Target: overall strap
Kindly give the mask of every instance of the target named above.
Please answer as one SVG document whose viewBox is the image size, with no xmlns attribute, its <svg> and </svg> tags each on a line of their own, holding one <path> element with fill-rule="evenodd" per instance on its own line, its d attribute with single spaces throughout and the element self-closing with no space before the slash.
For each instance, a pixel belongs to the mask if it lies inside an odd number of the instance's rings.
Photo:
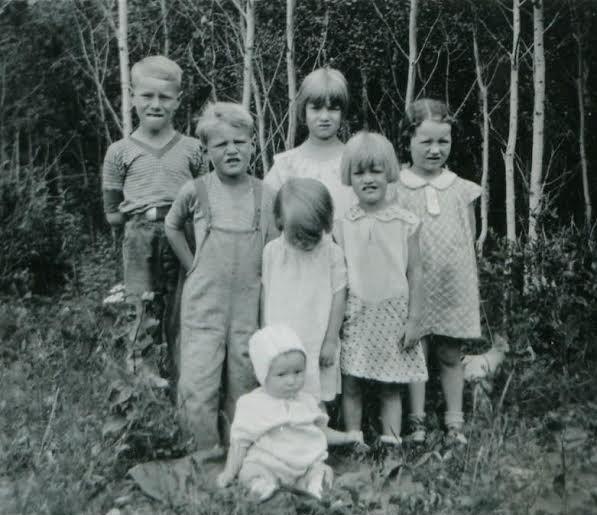
<svg viewBox="0 0 597 515">
<path fill-rule="evenodd" d="M 257 231 L 260 229 L 261 215 L 261 209 L 263 186 L 262 181 L 251 177 L 250 178 L 253 184 L 254 204 L 254 217 L 252 225 L 255 231 Z"/>
<path fill-rule="evenodd" d="M 206 223 L 206 229 L 201 242 L 196 247 L 196 253 L 199 254 L 212 228 L 212 215 L 206 185 L 200 176 L 193 181 L 197 198 L 197 206 L 201 208 L 204 211 Z"/>
</svg>

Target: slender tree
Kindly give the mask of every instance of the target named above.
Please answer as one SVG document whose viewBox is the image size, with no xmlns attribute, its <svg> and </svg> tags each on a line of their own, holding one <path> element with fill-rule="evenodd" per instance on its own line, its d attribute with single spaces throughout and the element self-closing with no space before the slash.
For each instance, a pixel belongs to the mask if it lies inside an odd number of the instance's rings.
<svg viewBox="0 0 597 515">
<path fill-rule="evenodd" d="M 512 46 L 510 56 L 510 79 L 509 124 L 507 145 L 503 157 L 505 165 L 506 199 L 506 213 L 507 239 L 511 242 L 516 242 L 515 211 L 514 161 L 516 145 L 518 125 L 518 106 L 519 94 L 518 90 L 519 76 L 520 19 L 520 7 L 519 0 L 513 0 L 512 7 Z"/>
<path fill-rule="evenodd" d="M 591 201 L 588 177 L 588 165 L 586 153 L 586 111 L 585 107 L 587 100 L 587 81 L 588 71 L 586 63 L 584 44 L 585 31 L 582 29 L 575 2 L 575 0 L 571 0 L 570 5 L 572 13 L 573 23 L 573 36 L 576 44 L 577 66 L 575 82 L 579 115 L 579 129 L 578 140 L 582 183 L 583 189 L 585 221 L 588 227 L 591 223 L 592 217 L 592 205 Z"/>
<path fill-rule="evenodd" d="M 405 99 L 405 108 L 409 106 L 414 99 L 414 95 L 417 63 L 418 59 L 417 38 L 417 27 L 418 5 L 418 0 L 410 0 L 409 25 L 409 58 L 406 90 Z"/>
<path fill-rule="evenodd" d="M 473 30 L 473 49 L 477 82 L 481 106 L 482 116 L 482 127 L 481 131 L 482 139 L 482 166 L 481 185 L 482 189 L 481 200 L 481 230 L 477 242 L 477 250 L 481 255 L 488 231 L 489 190 L 489 183 L 488 179 L 489 171 L 489 128 L 488 87 L 483 77 L 483 71 L 478 46 L 476 25 Z"/>
<path fill-rule="evenodd" d="M 164 42 L 163 53 L 166 57 L 169 55 L 171 43 L 170 44 L 170 39 L 168 27 L 168 11 L 166 3 L 166 0 L 160 0 L 160 6 L 162 21 L 162 26 Z"/>
<path fill-rule="evenodd" d="M 127 0 L 118 0 L 118 22 L 117 37 L 119 53 L 121 88 L 122 102 L 121 100 L 122 120 L 122 130 L 123 136 L 128 136 L 132 131 L 131 101 L 130 100 L 130 80 L 129 61 L 128 38 L 128 13 Z"/>
<path fill-rule="evenodd" d="M 296 73 L 294 59 L 295 52 L 294 43 L 294 22 L 295 0 L 287 0 L 286 7 L 286 57 L 287 71 L 288 93 L 288 126 L 285 144 L 287 149 L 294 147 L 297 121 L 296 104 L 297 87 L 296 82 Z"/>
<path fill-rule="evenodd" d="M 253 64 L 253 60 L 255 33 L 255 0 L 247 0 L 246 5 L 246 10 L 244 14 L 245 22 L 244 54 L 243 69 L 243 79 L 242 104 L 247 110 L 250 108 L 251 94 L 251 84 L 253 76 L 252 68 Z M 242 17 L 242 10 L 241 12 L 241 19 Z"/>
<path fill-rule="evenodd" d="M 543 170 L 545 107 L 545 67 L 544 44 L 544 6 L 542 0 L 533 0 L 533 7 L 533 64 L 534 103 L 533 120 L 533 137 L 529 197 L 529 220 L 528 237 L 531 242 L 537 240 L 537 222 L 541 211 L 543 191 Z"/>
</svg>

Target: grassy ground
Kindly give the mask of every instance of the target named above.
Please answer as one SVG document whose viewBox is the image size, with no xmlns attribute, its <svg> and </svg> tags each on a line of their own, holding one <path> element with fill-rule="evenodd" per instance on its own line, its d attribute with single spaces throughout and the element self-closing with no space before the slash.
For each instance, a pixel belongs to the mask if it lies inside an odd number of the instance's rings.
<svg viewBox="0 0 597 515">
<path fill-rule="evenodd" d="M 427 513 L 511 513 L 597 513 L 597 380 L 591 363 L 574 363 L 564 367 L 545 358 L 531 359 L 511 355 L 490 390 L 487 385 L 466 386 L 469 445 L 463 449 L 444 448 L 436 413 L 441 413 L 438 396 L 433 393 L 437 385 L 430 385 L 430 437 L 427 445 L 384 457 L 379 451 L 363 457 L 346 450 L 333 450 L 330 460 L 338 474 L 335 486 L 320 502 L 288 492 L 280 492 L 269 502 L 258 506 L 246 500 L 242 491 L 232 488 L 218 492 L 209 485 L 222 462 L 181 461 L 187 471 L 171 497 L 162 502 L 146 497 L 127 473 L 132 466 L 156 459 L 174 459 L 184 455 L 185 444 L 175 423 L 174 411 L 166 396 L 129 381 L 120 369 L 122 350 L 121 318 L 127 314 L 101 305 L 101 300 L 112 283 L 118 266 L 110 249 L 94 252 L 79 271 L 79 282 L 55 297 L 3 298 L 0 310 L 0 514 L 97 514 L 172 513 L 181 514 L 334 513 L 338 514 Z M 161 475 L 164 485 L 172 478 Z"/>
</svg>

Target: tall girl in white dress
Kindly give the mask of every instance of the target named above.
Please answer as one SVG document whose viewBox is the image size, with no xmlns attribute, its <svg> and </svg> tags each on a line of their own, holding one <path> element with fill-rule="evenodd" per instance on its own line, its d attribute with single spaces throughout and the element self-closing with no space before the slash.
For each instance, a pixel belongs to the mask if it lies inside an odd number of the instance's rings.
<svg viewBox="0 0 597 515">
<path fill-rule="evenodd" d="M 297 98 L 297 110 L 299 121 L 306 124 L 308 131 L 308 138 L 300 146 L 274 156 L 274 165 L 265 177 L 264 182 L 276 191 L 290 178 L 311 178 L 319 181 L 326 186 L 333 200 L 335 218 L 341 218 L 351 205 L 355 204 L 357 200 L 351 188 L 343 184 L 340 177 L 339 166 L 344 144 L 338 139 L 338 131 L 348 109 L 349 95 L 346 80 L 340 71 L 330 68 L 320 68 L 307 75 L 301 85 Z"/>
</svg>

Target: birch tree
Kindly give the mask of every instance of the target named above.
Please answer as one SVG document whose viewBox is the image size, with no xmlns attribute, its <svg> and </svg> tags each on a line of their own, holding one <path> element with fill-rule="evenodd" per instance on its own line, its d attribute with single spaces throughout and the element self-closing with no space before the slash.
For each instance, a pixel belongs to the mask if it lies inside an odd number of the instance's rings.
<svg viewBox="0 0 597 515">
<path fill-rule="evenodd" d="M 573 23 L 573 37 L 576 43 L 577 55 L 575 84 L 577 96 L 577 101 L 579 121 L 579 131 L 578 138 L 582 185 L 583 189 L 584 207 L 585 223 L 590 226 L 592 218 L 592 205 L 589 186 L 588 175 L 588 165 L 586 153 L 586 111 L 585 107 L 587 100 L 587 81 L 588 71 L 586 63 L 584 44 L 584 38 L 585 34 L 580 21 L 575 3 L 575 0 L 571 0 L 570 5 L 572 13 Z"/>
<path fill-rule="evenodd" d="M 287 71 L 288 93 L 288 126 L 285 144 L 286 149 L 293 148 L 295 142 L 297 121 L 296 104 L 297 87 L 296 82 L 296 73 L 294 59 L 295 52 L 294 45 L 294 22 L 295 0 L 287 0 L 286 6 L 286 57 Z"/>
<path fill-rule="evenodd" d="M 405 98 L 405 109 L 414 101 L 414 93 L 416 74 L 416 68 L 418 59 L 417 38 L 417 26 L 418 4 L 418 0 L 410 0 L 409 25 L 409 54 L 408 67 L 407 82 Z"/>
<path fill-rule="evenodd" d="M 249 111 L 251 99 L 251 85 L 253 77 L 252 66 L 254 49 L 255 31 L 255 0 L 247 0 L 246 5 L 246 10 L 244 14 L 245 22 L 244 54 L 243 67 L 243 79 L 242 102 L 243 107 L 245 107 Z"/>
<path fill-rule="evenodd" d="M 510 84 L 509 107 L 509 125 L 507 145 L 503 156 L 505 167 L 506 197 L 505 201 L 506 207 L 506 214 L 507 236 L 508 241 L 512 243 L 516 241 L 515 211 L 514 161 L 516 146 L 518 123 L 518 102 L 519 94 L 518 90 L 519 76 L 520 19 L 520 7 L 519 0 L 513 0 L 512 9 L 512 46 L 510 56 Z"/>
<path fill-rule="evenodd" d="M 544 40 L 544 8 L 542 0 L 533 0 L 533 73 L 534 95 L 532 155 L 529 189 L 529 219 L 528 236 L 530 243 L 537 240 L 537 221 L 541 211 L 543 191 L 543 165 L 544 143 L 545 71 Z"/>
<path fill-rule="evenodd" d="M 122 132 L 125 137 L 129 135 L 132 131 L 131 100 L 130 102 L 130 75 L 129 66 L 128 35 L 128 21 L 127 0 L 118 0 L 118 21 L 117 36 L 119 55 L 120 74 L 122 102 L 121 100 L 122 120 Z"/>
<path fill-rule="evenodd" d="M 483 119 L 482 124 L 482 166 L 481 185 L 482 189 L 480 210 L 481 218 L 481 229 L 480 234 L 477 240 L 477 251 L 482 254 L 484 243 L 486 239 L 488 231 L 489 188 L 488 176 L 489 174 L 489 120 L 488 97 L 488 87 L 484 80 L 479 52 L 476 26 L 473 31 L 473 49 L 477 82 Z"/>
</svg>

